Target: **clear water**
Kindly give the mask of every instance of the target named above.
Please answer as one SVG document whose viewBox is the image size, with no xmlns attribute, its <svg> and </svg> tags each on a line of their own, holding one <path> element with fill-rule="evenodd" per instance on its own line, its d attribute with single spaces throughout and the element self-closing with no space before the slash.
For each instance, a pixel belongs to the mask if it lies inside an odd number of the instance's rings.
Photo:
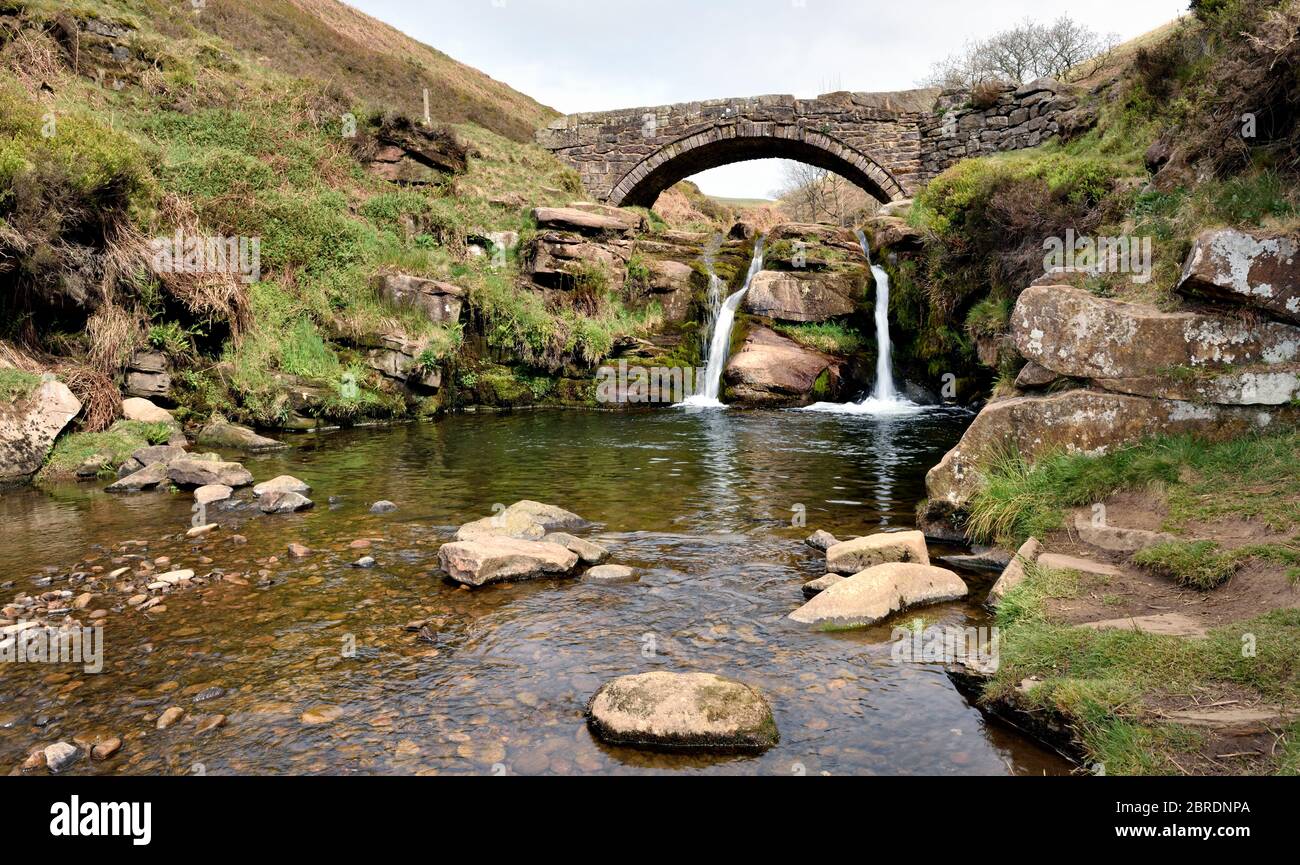
<svg viewBox="0 0 1300 865">
<path fill-rule="evenodd" d="M 908 418 L 785 412 L 542 412 L 456 416 L 437 423 L 341 432 L 297 439 L 291 451 L 245 461 L 259 481 L 287 472 L 310 482 L 318 508 L 301 516 L 217 515 L 223 529 L 203 541 L 185 541 L 191 497 L 161 492 L 120 499 L 87 484 L 0 494 L 0 573 L 15 583 L 4 596 L 33 590 L 44 566 L 68 572 L 113 566 L 127 540 L 143 540 L 145 555 L 170 557 L 173 566 L 241 574 L 249 585 L 221 582 L 168 595 L 165 612 L 140 614 L 109 593 L 91 606 L 107 609 L 105 672 L 90 676 L 68 666 L 4 665 L 0 672 L 0 767 L 15 768 L 33 747 L 100 730 L 126 740 L 120 755 L 104 763 L 80 762 L 73 773 L 352 773 L 459 773 L 1037 774 L 1069 771 L 1064 761 L 986 720 L 959 695 L 938 665 L 898 664 L 890 659 L 890 626 L 836 634 L 814 632 L 785 618 L 802 603 L 801 583 L 823 575 L 823 556 L 801 542 L 818 527 L 846 537 L 886 526 L 911 526 L 925 471 L 957 440 L 970 416 L 940 409 Z M 647 670 L 718 672 L 753 684 L 772 703 L 782 742 L 760 757 L 690 757 L 607 747 L 592 739 L 583 721 L 584 705 L 602 681 Z M 458 525 L 524 497 L 559 504 L 599 523 L 589 535 L 612 549 L 612 561 L 642 569 L 639 583 L 596 587 L 567 579 L 463 591 L 439 577 L 435 552 Z M 925 610 L 931 624 L 983 624 L 988 578 L 971 576 L 972 599 Z M 351 568 L 359 538 L 373 538 L 374 571 Z M 171 704 L 186 708 L 188 719 L 159 732 L 153 718 Z M 212 712 L 227 715 L 226 726 L 200 735 L 191 718 Z M 406 622 L 430 619 L 431 643 L 404 629 Z M 368 505 L 383 498 L 399 504 L 396 514 L 371 516 Z M 316 551 L 301 561 L 284 555 L 290 541 Z M 213 686 L 225 695 L 196 706 L 191 695 Z M 304 724 L 303 712 L 325 707 L 328 723 Z M 791 525 L 802 509 L 807 526 Z"/>
</svg>

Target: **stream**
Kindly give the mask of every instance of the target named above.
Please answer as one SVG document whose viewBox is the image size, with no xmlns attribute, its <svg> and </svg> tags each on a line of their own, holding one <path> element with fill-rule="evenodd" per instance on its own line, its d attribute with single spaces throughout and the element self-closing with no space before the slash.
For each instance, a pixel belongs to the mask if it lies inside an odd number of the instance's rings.
<svg viewBox="0 0 1300 865">
<path fill-rule="evenodd" d="M 106 495 L 98 483 L 0 494 L 0 575 L 6 599 L 77 570 L 115 567 L 127 540 L 171 567 L 240 574 L 245 585 L 221 581 L 167 595 L 164 611 L 136 612 L 117 595 L 106 596 L 104 672 L 94 676 L 70 665 L 0 664 L 0 766 L 15 768 L 32 747 L 101 731 L 125 740 L 116 758 L 76 764 L 79 773 L 537 774 L 718 773 L 772 774 L 1056 774 L 1070 771 L 1066 761 L 986 719 L 953 688 L 940 665 L 891 661 L 891 625 L 835 634 L 812 631 L 785 618 L 802 603 L 801 584 L 824 574 L 824 556 L 802 542 L 816 528 L 847 537 L 887 527 L 912 527 L 926 472 L 960 436 L 971 416 L 960 410 L 934 409 L 902 416 L 787 411 L 531 412 L 459 415 L 434 423 L 341 431 L 297 438 L 289 451 L 244 460 L 259 481 L 290 473 L 312 484 L 316 510 L 292 516 L 217 513 L 223 528 L 204 540 L 184 540 L 192 503 L 189 494 Z M 758 687 L 772 704 L 782 741 L 761 756 L 686 756 L 608 747 L 594 740 L 582 720 L 586 701 L 610 677 L 651 670 L 718 672 Z M 641 569 L 639 583 L 593 586 L 569 579 L 461 590 L 437 574 L 437 549 L 462 524 L 525 497 L 559 505 L 598 523 L 587 535 L 612 549 L 611 562 Z M 972 598 L 924 610 L 926 624 L 983 625 L 988 576 L 968 574 Z M 173 704 L 193 716 L 163 731 L 154 717 Z M 375 569 L 354 569 L 360 539 L 370 539 Z M 192 717 L 225 714 L 225 726 L 202 733 Z M 400 506 L 392 515 L 368 512 L 382 498 Z M 285 554 L 292 541 L 314 550 L 303 560 Z M 414 619 L 430 622 L 425 638 L 403 627 Z"/>
</svg>

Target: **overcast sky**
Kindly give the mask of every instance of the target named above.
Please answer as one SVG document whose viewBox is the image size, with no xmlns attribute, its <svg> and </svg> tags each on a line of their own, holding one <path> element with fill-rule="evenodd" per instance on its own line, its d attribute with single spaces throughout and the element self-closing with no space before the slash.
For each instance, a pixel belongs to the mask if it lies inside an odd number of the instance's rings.
<svg viewBox="0 0 1300 865">
<path fill-rule="evenodd" d="M 1132 39 L 1184 13 L 1188 0 L 896 0 L 497 0 L 345 0 L 353 6 L 565 113 L 647 106 L 703 99 L 780 93 L 808 97 L 835 90 L 882 91 L 913 88 L 935 62 L 960 49 L 967 40 L 982 38 L 1029 17 L 1045 22 L 1067 12 L 1096 31 Z M 779 161 L 766 160 L 721 167 L 694 178 L 708 194 L 730 197 L 764 197 L 780 184 Z"/>
</svg>

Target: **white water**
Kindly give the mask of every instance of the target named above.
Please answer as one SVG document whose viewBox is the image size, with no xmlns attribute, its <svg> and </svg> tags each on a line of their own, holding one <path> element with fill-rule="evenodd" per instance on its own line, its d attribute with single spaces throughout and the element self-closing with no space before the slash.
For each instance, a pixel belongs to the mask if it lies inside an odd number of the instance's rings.
<svg viewBox="0 0 1300 865">
<path fill-rule="evenodd" d="M 869 245 L 863 232 L 858 230 L 857 235 L 876 282 L 875 327 L 878 352 L 875 383 L 871 395 L 860 402 L 843 404 L 831 403 L 819 403 L 809 406 L 804 410 L 831 413 L 875 415 L 901 415 L 912 414 L 922 411 L 924 407 L 900 397 L 893 379 L 892 346 L 889 322 L 890 283 L 888 275 L 882 267 L 871 263 Z"/>
<path fill-rule="evenodd" d="M 679 404 L 681 407 L 698 408 L 726 408 L 719 400 L 722 378 L 729 355 L 732 330 L 736 312 L 754 277 L 762 270 L 764 241 L 761 236 L 756 242 L 753 259 L 745 281 L 741 289 L 720 303 L 722 282 L 713 274 L 711 259 L 705 258 L 710 275 L 710 293 L 712 328 L 706 363 L 706 373 L 702 391 Z"/>
</svg>

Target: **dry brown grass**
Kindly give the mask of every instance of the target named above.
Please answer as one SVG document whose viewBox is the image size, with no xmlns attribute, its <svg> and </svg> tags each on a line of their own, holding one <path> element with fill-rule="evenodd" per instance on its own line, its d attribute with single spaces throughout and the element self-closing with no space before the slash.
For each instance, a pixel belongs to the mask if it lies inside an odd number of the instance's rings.
<svg viewBox="0 0 1300 865">
<path fill-rule="evenodd" d="M 253 324 L 252 307 L 247 287 L 235 273 L 187 273 L 167 272 L 155 274 L 168 293 L 183 303 L 194 316 L 226 322 L 230 329 L 232 341 L 238 342 L 240 338 Z M 187 236 L 205 236 L 191 202 L 177 195 L 169 194 L 163 197 L 159 209 L 160 223 Z M 130 240 L 122 254 L 143 263 L 150 262 L 147 238 L 133 231 Z"/>
<path fill-rule="evenodd" d="M 107 374 L 80 364 L 68 362 L 55 367 L 56 374 L 82 403 L 82 429 L 86 432 L 96 433 L 106 431 L 121 416 L 122 397 L 115 382 Z"/>
</svg>

